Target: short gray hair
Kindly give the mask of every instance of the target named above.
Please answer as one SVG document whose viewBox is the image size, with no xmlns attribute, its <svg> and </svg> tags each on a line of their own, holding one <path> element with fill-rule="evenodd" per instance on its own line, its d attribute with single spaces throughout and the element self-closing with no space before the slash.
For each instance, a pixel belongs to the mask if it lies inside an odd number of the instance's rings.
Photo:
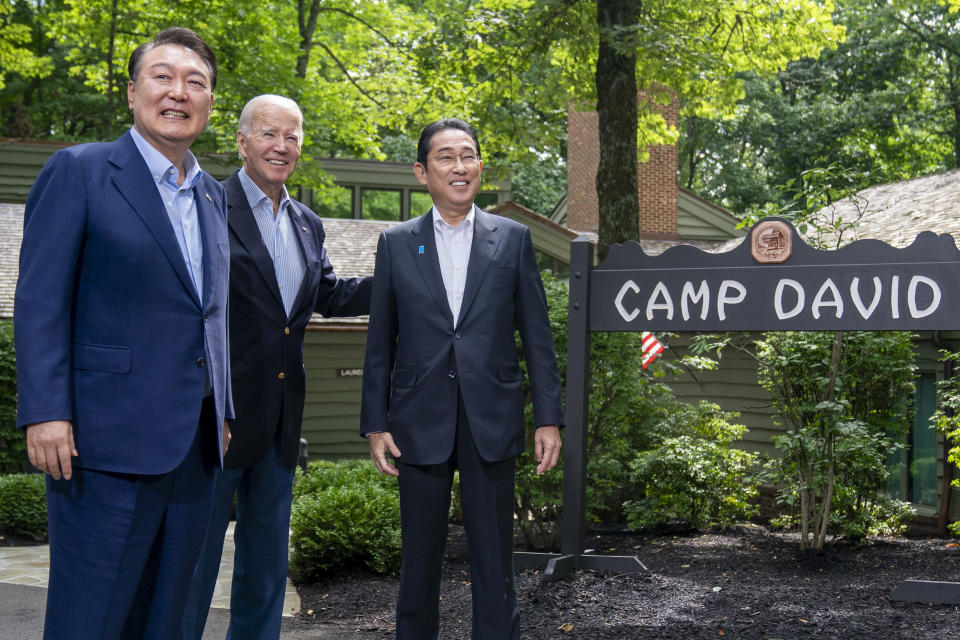
<svg viewBox="0 0 960 640">
<path fill-rule="evenodd" d="M 303 114 L 297 103 L 293 100 L 283 96 L 272 94 L 263 94 L 250 99 L 243 108 L 239 117 L 238 126 L 239 131 L 246 136 L 250 134 L 252 129 L 255 111 L 261 106 L 268 104 L 273 104 L 291 109 L 296 112 L 298 119 L 300 137 L 302 143 L 303 123 Z"/>
</svg>

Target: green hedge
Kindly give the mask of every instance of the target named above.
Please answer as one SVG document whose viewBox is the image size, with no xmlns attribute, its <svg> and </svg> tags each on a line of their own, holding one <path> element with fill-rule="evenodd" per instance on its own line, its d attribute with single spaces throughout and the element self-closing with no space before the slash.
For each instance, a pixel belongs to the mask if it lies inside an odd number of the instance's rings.
<svg viewBox="0 0 960 640">
<path fill-rule="evenodd" d="M 318 461 L 310 463 L 306 474 L 299 472 L 295 483 L 291 520 L 291 547 L 290 567 L 297 580 L 306 582 L 313 581 L 326 574 L 363 567 L 379 574 L 394 574 L 399 571 L 401 542 L 399 495 L 395 478 L 379 474 L 370 460 L 351 460 L 337 463 Z"/>
<path fill-rule="evenodd" d="M 47 516 L 45 492 L 45 476 L 41 474 L 14 474 L 0 476 L 0 534 L 14 535 L 35 540 L 41 542 L 47 540 Z"/>
<path fill-rule="evenodd" d="M 25 436 L 24 431 L 16 429 L 16 366 L 13 337 L 13 325 L 11 321 L 0 321 L 0 474 L 21 473 L 27 470 L 27 462 Z"/>
</svg>

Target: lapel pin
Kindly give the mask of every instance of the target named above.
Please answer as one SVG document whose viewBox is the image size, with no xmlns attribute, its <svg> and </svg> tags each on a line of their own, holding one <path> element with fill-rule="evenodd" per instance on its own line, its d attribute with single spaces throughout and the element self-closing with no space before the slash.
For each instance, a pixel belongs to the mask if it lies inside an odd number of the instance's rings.
<svg viewBox="0 0 960 640">
<path fill-rule="evenodd" d="M 208 192 L 204 192 L 206 193 L 204 194 L 207 200 L 212 203 L 212 199 Z"/>
<path fill-rule="evenodd" d="M 424 247 L 423 245 L 419 245 L 418 250 L 418 254 L 423 254 L 424 252 Z"/>
<path fill-rule="evenodd" d="M 302 229 L 303 232 L 306 232 L 307 231 L 307 227 L 305 226 L 303 226 Z"/>
</svg>

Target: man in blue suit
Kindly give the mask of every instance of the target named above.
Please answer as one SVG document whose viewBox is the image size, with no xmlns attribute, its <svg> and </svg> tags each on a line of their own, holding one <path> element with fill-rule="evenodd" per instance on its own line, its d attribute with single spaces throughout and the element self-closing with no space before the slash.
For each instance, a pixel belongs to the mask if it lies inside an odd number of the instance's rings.
<svg viewBox="0 0 960 640">
<path fill-rule="evenodd" d="M 464 522 L 470 553 L 474 640 L 519 639 L 519 610 L 514 586 L 512 556 L 515 460 L 525 447 L 523 378 L 514 331 L 519 331 L 530 379 L 536 428 L 534 444 L 538 475 L 555 466 L 560 452 L 561 390 L 544 294 L 528 227 L 483 211 L 474 205 L 482 170 L 479 141 L 472 127 L 458 119 L 445 119 L 428 125 L 421 134 L 414 171 L 419 181 L 427 187 L 434 205 L 431 212 L 385 231 L 379 241 L 364 367 L 361 434 L 369 438 L 370 452 L 379 472 L 398 476 L 401 503 L 402 553 L 396 636 L 400 640 L 437 639 L 439 630 L 439 587 L 453 472 L 459 470 Z M 397 461 L 395 467 L 386 460 L 387 452 Z"/>
<path fill-rule="evenodd" d="M 289 197 L 285 184 L 296 168 L 303 140 L 303 116 L 296 102 L 277 95 L 261 95 L 250 100 L 240 114 L 237 141 L 243 167 L 225 181 L 231 255 L 230 308 L 231 369 L 237 416 L 231 425 L 232 443 L 218 478 L 211 522 L 191 590 L 181 638 L 201 639 L 219 570 L 223 543 L 236 492 L 235 548 L 228 638 L 265 640 L 279 637 L 286 582 L 291 493 L 298 452 L 305 393 L 303 354 L 304 330 L 314 311 L 330 316 L 363 315 L 369 311 L 372 278 L 338 278 L 324 248 L 325 232 L 320 218 L 307 207 Z"/>
<path fill-rule="evenodd" d="M 188 589 L 206 529 L 217 469 L 230 436 L 226 421 L 233 418 L 227 335 L 228 252 L 224 188 L 201 170 L 189 147 L 207 126 L 217 79 L 216 58 L 208 45 L 190 29 L 169 28 L 135 50 L 129 61 L 128 100 L 135 125 L 115 142 L 79 145 L 55 153 L 38 176 L 26 205 L 15 306 L 15 331 L 19 392 L 18 425 L 26 429 L 29 460 L 46 474 L 51 562 L 44 635 L 49 639 L 168 639 L 178 634 Z"/>
</svg>

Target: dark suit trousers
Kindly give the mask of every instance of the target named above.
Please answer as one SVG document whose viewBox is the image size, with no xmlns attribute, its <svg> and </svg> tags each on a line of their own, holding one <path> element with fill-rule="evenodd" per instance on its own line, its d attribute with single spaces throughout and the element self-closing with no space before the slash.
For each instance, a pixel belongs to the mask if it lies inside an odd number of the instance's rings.
<svg viewBox="0 0 960 640">
<path fill-rule="evenodd" d="M 459 405 L 456 443 L 451 457 L 446 463 L 425 466 L 404 464 L 398 460 L 402 529 L 402 558 L 396 636 L 398 640 L 431 640 L 439 638 L 439 592 L 443 554 L 448 529 L 450 493 L 454 471 L 459 470 L 464 520 L 470 556 L 473 615 L 472 639 L 477 640 L 519 640 L 519 611 L 513 576 L 513 505 L 515 485 L 515 458 L 494 462 L 484 461 L 477 452 L 462 401 Z"/>
<path fill-rule="evenodd" d="M 44 633 L 46 640 L 113 640 L 118 638 L 144 640 L 167 640 L 177 637 L 191 579 L 209 518 L 218 453 L 212 399 L 205 401 L 196 437 L 184 460 L 173 471 L 158 475 L 118 474 L 75 468 L 71 480 L 46 479 L 51 563 Z"/>
</svg>

